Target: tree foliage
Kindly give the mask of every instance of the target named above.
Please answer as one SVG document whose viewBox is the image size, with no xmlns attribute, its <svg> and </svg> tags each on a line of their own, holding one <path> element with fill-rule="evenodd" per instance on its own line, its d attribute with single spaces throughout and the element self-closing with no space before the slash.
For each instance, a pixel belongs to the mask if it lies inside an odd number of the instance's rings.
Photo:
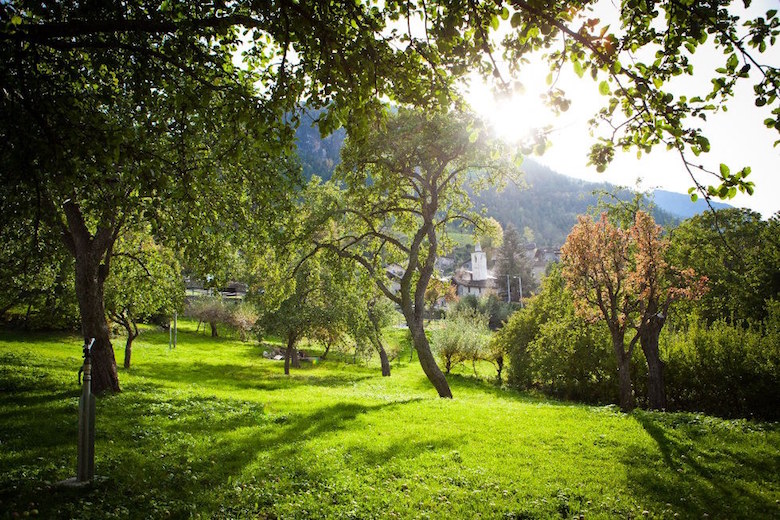
<svg viewBox="0 0 780 520">
<path fill-rule="evenodd" d="M 229 312 L 226 304 L 222 297 L 218 295 L 213 295 L 196 298 L 190 301 L 187 311 L 190 316 L 210 326 L 211 337 L 218 337 L 218 327 L 220 323 L 226 323 L 229 318 Z"/>
<path fill-rule="evenodd" d="M 117 241 L 113 271 L 105 286 L 105 296 L 106 310 L 111 320 L 123 327 L 127 335 L 125 350 L 124 367 L 130 368 L 132 343 L 139 333 L 137 323 L 141 320 L 160 314 L 167 318 L 172 316 L 174 312 L 182 308 L 184 301 L 184 287 L 179 266 L 171 251 L 155 243 L 152 237 L 145 233 L 136 232 L 123 235 Z"/>
<path fill-rule="evenodd" d="M 687 267 L 706 277 L 708 290 L 696 304 L 687 306 L 687 310 L 695 312 L 709 322 L 723 319 L 734 322 L 761 321 L 767 316 L 767 300 L 780 300 L 780 220 L 777 215 L 768 220 L 762 220 L 759 214 L 748 210 L 728 209 L 699 215 L 685 221 L 672 231 L 669 256 L 676 265 Z"/>
<path fill-rule="evenodd" d="M 573 294 L 568 290 L 559 265 L 554 263 L 549 273 L 543 280 L 540 292 L 531 298 L 523 309 L 513 314 L 503 328 L 496 332 L 491 342 L 495 349 L 506 351 L 510 362 L 508 383 L 517 389 L 537 389 L 557 397 L 595 403 L 613 403 L 618 397 L 618 385 L 616 369 L 616 358 L 612 352 L 609 332 L 604 322 L 592 323 L 584 321 L 576 314 Z"/>
<path fill-rule="evenodd" d="M 298 172 L 283 161 L 292 148 L 292 131 L 302 99 L 313 109 L 327 109 L 317 116 L 319 129 L 326 134 L 345 124 L 353 140 L 368 130 L 384 99 L 447 112 L 459 101 L 454 82 L 474 70 L 496 77 L 501 89 L 512 87 L 497 67 L 491 34 L 505 19 L 511 28 L 503 44 L 512 75 L 522 69 L 528 55 L 540 51 L 552 66 L 548 103 L 563 111 L 570 103 L 554 81 L 561 67 L 570 63 L 577 74 L 603 78 L 598 88 L 607 98 L 595 120 L 606 122 L 612 132 L 594 146 L 590 159 L 602 170 L 617 147 L 648 151 L 658 145 L 696 154 L 709 151 L 709 141 L 690 120 L 724 109 L 738 81 L 755 74 L 755 104 L 769 108 L 766 126 L 779 129 L 778 68 L 758 62 L 780 32 L 776 9 L 748 21 L 732 14 L 728 2 L 630 1 L 620 5 L 620 30 L 593 16 L 595 2 L 473 2 L 389 1 L 380 5 L 314 1 L 205 3 L 163 0 L 114 4 L 76 1 L 37 3 L 18 0 L 0 4 L 0 128 L 3 202 L 35 193 L 34 219 L 48 222 L 75 259 L 75 283 L 85 338 L 95 337 L 93 385 L 97 391 L 119 389 L 102 296 L 116 240 L 128 223 L 149 222 L 156 238 L 165 238 L 203 265 L 218 265 L 221 252 L 238 248 L 241 237 L 263 238 L 274 213 L 280 211 Z M 673 77 L 694 74 L 689 57 L 709 39 L 723 52 L 723 66 L 714 71 L 711 91 L 677 98 L 667 88 Z M 739 190 L 752 192 L 748 167 L 733 171 L 721 163 L 711 187 L 695 181 L 704 195 L 732 196 Z M 22 211 L 5 225 L 30 218 Z M 543 149 L 542 136 L 533 145 Z"/>
<path fill-rule="evenodd" d="M 490 331 L 487 324 L 487 316 L 473 309 L 463 309 L 456 311 L 450 312 L 445 319 L 442 327 L 431 331 L 431 343 L 434 351 L 440 361 L 444 365 L 445 373 L 449 374 L 453 367 L 465 361 L 475 361 L 487 357 L 485 351 L 490 338 Z"/>
<path fill-rule="evenodd" d="M 504 228 L 502 245 L 498 248 L 496 264 L 494 271 L 499 288 L 499 293 L 506 301 L 510 301 L 508 297 L 508 291 L 512 302 L 519 302 L 521 298 L 521 283 L 522 285 L 522 297 L 529 297 L 538 287 L 538 283 L 533 275 L 531 261 L 525 254 L 524 242 L 515 227 L 510 223 Z"/>
<path fill-rule="evenodd" d="M 562 248 L 563 275 L 574 296 L 578 314 L 591 321 L 604 320 L 609 328 L 618 365 L 620 380 L 621 407 L 625 410 L 633 406 L 630 372 L 631 356 L 638 340 L 641 344 L 648 366 L 650 407 L 665 408 L 663 368 L 658 349 L 658 336 L 666 321 L 670 306 L 681 299 L 695 299 L 704 292 L 706 278 L 700 278 L 690 269 L 679 269 L 672 266 L 665 259 L 669 239 L 661 237 L 661 229 L 648 214 L 640 210 L 635 213 L 633 224 L 629 230 L 611 224 L 605 212 L 597 222 L 582 216 Z M 626 346 L 625 335 L 630 329 L 636 332 Z"/>
<path fill-rule="evenodd" d="M 474 212 L 464 185 L 472 173 L 479 171 L 483 182 L 502 179 L 514 172 L 513 166 L 498 145 L 488 140 L 476 121 L 467 115 L 455 112 L 448 114 L 426 113 L 401 109 L 383 125 L 366 134 L 350 135 L 336 177 L 343 189 L 328 184 L 323 187 L 321 216 L 313 220 L 314 228 L 328 231 L 313 239 L 316 249 L 325 249 L 353 261 L 364 269 L 385 296 L 400 306 L 413 337 L 413 342 L 424 371 L 442 397 L 451 397 L 451 392 L 431 353 L 424 329 L 425 296 L 434 271 L 436 258 L 448 247 L 447 226 L 451 221 L 466 220 L 479 227 L 482 217 Z M 393 263 L 403 266 L 399 292 L 392 292 L 383 266 Z"/>
</svg>

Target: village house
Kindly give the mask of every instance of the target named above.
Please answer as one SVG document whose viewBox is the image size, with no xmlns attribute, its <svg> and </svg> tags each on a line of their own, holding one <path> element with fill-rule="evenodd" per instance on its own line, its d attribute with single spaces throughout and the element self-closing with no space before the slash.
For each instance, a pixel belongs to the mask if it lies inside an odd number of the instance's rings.
<svg viewBox="0 0 780 520">
<path fill-rule="evenodd" d="M 471 255 L 470 269 L 460 268 L 453 277 L 452 282 L 456 288 L 456 293 L 458 297 L 469 295 L 481 296 L 495 292 L 497 287 L 496 280 L 492 273 L 487 269 L 487 258 L 485 252 L 483 252 L 479 243 L 477 243 L 474 251 Z"/>
</svg>

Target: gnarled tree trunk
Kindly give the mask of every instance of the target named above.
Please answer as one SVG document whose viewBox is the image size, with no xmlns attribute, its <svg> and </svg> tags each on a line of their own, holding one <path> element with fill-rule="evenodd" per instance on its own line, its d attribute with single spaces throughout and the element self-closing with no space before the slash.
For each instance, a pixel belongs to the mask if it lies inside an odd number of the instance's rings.
<svg viewBox="0 0 780 520">
<path fill-rule="evenodd" d="M 389 377 L 391 374 L 391 368 L 388 356 L 381 342 L 379 342 L 377 347 L 380 359 L 382 376 L 385 377 Z"/>
<path fill-rule="evenodd" d="M 422 319 L 416 320 L 412 317 L 407 317 L 407 321 L 412 335 L 412 341 L 424 372 L 438 393 L 439 397 L 448 398 L 452 398 L 452 393 L 445 376 L 439 368 L 431 351 L 427 336 L 425 334 Z"/>
<path fill-rule="evenodd" d="M 329 341 L 325 343 L 325 348 L 322 355 L 320 357 L 321 360 L 325 360 L 328 354 L 332 344 L 333 343 Z"/>
<path fill-rule="evenodd" d="M 660 359 L 659 344 L 659 336 L 664 323 L 663 319 L 657 316 L 653 316 L 646 325 L 640 336 L 640 344 L 646 359 L 648 367 L 648 394 L 649 408 L 657 410 L 662 410 L 666 408 L 667 404 L 666 399 L 664 377 L 664 362 Z"/>
<path fill-rule="evenodd" d="M 92 362 L 92 390 L 97 394 L 109 391 L 120 392 L 115 356 L 110 338 L 104 303 L 104 284 L 109 272 L 109 264 L 112 250 L 118 230 L 118 226 L 101 224 L 93 236 L 89 232 L 79 207 L 73 201 L 68 201 L 63 206 L 68 225 L 63 230 L 63 236 L 66 246 L 75 257 L 75 288 L 80 312 L 83 336 L 86 343 L 95 338 L 91 352 Z"/>
<path fill-rule="evenodd" d="M 138 330 L 137 325 L 134 320 L 130 320 L 132 321 L 132 331 L 128 323 L 126 327 L 127 335 L 126 346 L 125 344 L 124 367 L 125 369 L 129 369 L 131 365 L 132 342 L 137 338 L 139 334 Z"/>
<path fill-rule="evenodd" d="M 123 326 L 125 329 L 127 336 L 124 354 L 124 360 L 123 365 L 125 369 L 129 369 L 131 365 L 132 344 L 135 338 L 137 338 L 139 334 L 138 328 L 136 322 L 125 313 L 117 314 L 111 313 L 111 319 Z"/>
<path fill-rule="evenodd" d="M 290 371 L 290 365 L 296 368 L 300 368 L 300 361 L 297 349 L 294 347 L 297 342 L 297 335 L 293 334 L 288 335 L 287 347 L 285 351 L 284 364 L 284 371 L 285 375 L 289 375 Z"/>
</svg>

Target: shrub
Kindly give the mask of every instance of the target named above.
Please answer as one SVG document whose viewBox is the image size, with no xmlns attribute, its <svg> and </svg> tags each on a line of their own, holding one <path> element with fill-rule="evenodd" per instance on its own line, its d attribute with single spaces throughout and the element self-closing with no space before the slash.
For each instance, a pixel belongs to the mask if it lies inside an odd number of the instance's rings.
<svg viewBox="0 0 780 520">
<path fill-rule="evenodd" d="M 618 397 L 616 360 L 611 350 L 609 332 L 603 323 L 588 324 L 575 317 L 572 309 L 571 314 L 541 324 L 538 333 L 528 345 L 528 355 L 534 385 L 546 393 L 558 397 L 596 403 L 615 402 Z"/>
<path fill-rule="evenodd" d="M 255 326 L 258 320 L 260 315 L 256 307 L 250 303 L 243 302 L 226 308 L 226 313 L 227 323 L 232 326 L 237 330 L 242 341 L 246 341 L 249 334 Z"/>
<path fill-rule="evenodd" d="M 189 302 L 188 314 L 192 317 L 210 325 L 212 337 L 218 337 L 217 325 L 220 323 L 226 323 L 230 317 L 225 303 L 220 297 L 212 296 L 193 299 Z"/>
<path fill-rule="evenodd" d="M 487 316 L 473 309 L 462 309 L 451 312 L 444 321 L 444 326 L 431 332 L 432 349 L 444 366 L 446 373 L 450 373 L 452 367 L 467 360 L 475 361 L 487 357 L 485 352 L 490 336 Z"/>
<path fill-rule="evenodd" d="M 517 307 L 514 304 L 502 301 L 496 294 L 489 294 L 480 298 L 475 295 L 466 295 L 462 297 L 455 303 L 454 308 L 455 312 L 462 312 L 468 310 L 476 311 L 487 316 L 489 327 L 493 330 L 500 329 Z"/>
<path fill-rule="evenodd" d="M 576 316 L 571 293 L 565 289 L 558 265 L 554 266 L 543 282 L 541 292 L 529 300 L 526 308 L 511 315 L 507 323 L 496 335 L 493 341 L 501 344 L 508 354 L 510 363 L 508 381 L 511 386 L 520 389 L 536 388 L 554 396 L 591 402 L 613 402 L 617 396 L 617 375 L 608 332 L 603 324 L 588 324 Z"/>
<path fill-rule="evenodd" d="M 669 331 L 661 337 L 662 355 L 666 364 L 666 380 L 669 409 L 699 411 L 727 417 L 756 417 L 772 420 L 780 420 L 780 384 L 780 302 L 770 302 L 767 307 L 768 315 L 764 322 L 748 324 L 738 322 L 732 325 L 723 320 L 717 320 L 708 326 L 701 321 L 696 321 L 677 331 Z"/>
</svg>

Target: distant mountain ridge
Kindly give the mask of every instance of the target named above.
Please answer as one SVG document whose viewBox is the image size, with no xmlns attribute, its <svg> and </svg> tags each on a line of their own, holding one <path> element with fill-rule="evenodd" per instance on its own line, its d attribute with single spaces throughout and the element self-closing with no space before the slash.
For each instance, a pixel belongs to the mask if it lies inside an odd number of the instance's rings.
<svg viewBox="0 0 780 520">
<path fill-rule="evenodd" d="M 540 245 L 553 246 L 562 245 L 576 221 L 578 215 L 586 213 L 598 203 L 598 192 L 615 192 L 616 186 L 605 182 L 599 183 L 588 182 L 561 174 L 529 158 L 523 162 L 527 190 L 510 183 L 501 193 L 494 189 L 472 196 L 477 207 L 485 207 L 488 215 L 494 218 L 504 226 L 510 222 L 521 232 L 526 228 L 532 231 L 535 242 Z M 304 124 L 297 129 L 298 153 L 306 180 L 315 175 L 325 180 L 329 180 L 340 159 L 339 154 L 345 138 L 344 130 L 340 130 L 324 139 L 320 137 L 318 129 Z M 702 212 L 708 209 L 703 200 L 693 204 L 688 195 L 675 193 L 664 190 L 657 190 L 653 193 L 654 205 L 653 216 L 660 225 L 675 225 L 681 220 Z M 621 199 L 629 200 L 633 194 L 625 189 L 618 192 Z M 716 209 L 731 206 L 721 203 L 712 203 Z"/>
<path fill-rule="evenodd" d="M 675 216 L 681 219 L 686 219 L 709 210 L 709 208 L 704 200 L 700 199 L 695 202 L 691 201 L 690 196 L 686 194 L 682 194 L 665 190 L 653 190 L 653 200 L 656 205 Z M 729 204 L 714 201 L 710 203 L 715 210 L 731 208 Z"/>
</svg>

